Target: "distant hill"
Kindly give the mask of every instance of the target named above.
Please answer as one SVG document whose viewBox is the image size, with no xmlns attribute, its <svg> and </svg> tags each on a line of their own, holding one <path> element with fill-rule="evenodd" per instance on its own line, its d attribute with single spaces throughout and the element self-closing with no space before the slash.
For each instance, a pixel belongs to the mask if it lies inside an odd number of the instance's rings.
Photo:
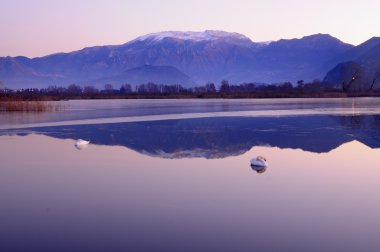
<svg viewBox="0 0 380 252">
<path fill-rule="evenodd" d="M 89 84 L 93 84 L 94 86 L 98 86 L 106 83 L 120 86 L 121 85 L 126 83 L 135 85 L 140 84 L 152 82 L 158 84 L 169 84 L 171 85 L 176 84 L 180 84 L 185 87 L 190 87 L 195 85 L 194 81 L 188 76 L 176 68 L 171 66 L 157 66 L 146 65 L 134 68 L 124 71 L 122 74 L 115 76 L 103 78 L 93 81 L 86 82 Z"/>
<path fill-rule="evenodd" d="M 259 76 L 262 81 L 268 83 L 290 81 L 295 82 L 298 80 L 312 81 L 314 79 L 321 79 L 330 68 L 325 64 L 330 61 L 331 61 L 339 55 L 354 47 L 326 34 L 315 34 L 317 35 L 306 36 L 300 39 L 280 40 L 269 44 L 257 53 L 251 79 L 255 76 Z"/>
<path fill-rule="evenodd" d="M 35 70 L 31 63 L 30 64 L 31 59 L 24 57 L 0 57 L 0 79 L 6 86 L 11 88 L 30 87 L 41 87 L 46 85 L 51 84 L 56 80 L 60 80 L 63 78 L 59 75 L 55 76 L 46 72 L 39 72 Z"/>
<path fill-rule="evenodd" d="M 380 45 L 380 37 L 374 37 L 370 39 L 359 45 L 348 50 L 344 53 L 335 58 L 334 61 L 338 62 L 342 62 L 349 61 L 360 58 L 361 57 L 365 54 L 370 51 L 375 47 L 379 45 Z"/>
<path fill-rule="evenodd" d="M 123 45 L 91 47 L 69 53 L 59 53 L 42 57 L 30 59 L 25 57 L 10 57 L 0 58 L 0 80 L 10 87 L 45 87 L 49 85 L 67 85 L 73 83 L 88 83 L 95 80 L 107 80 L 121 83 L 144 80 L 146 71 L 153 75 L 153 70 L 146 69 L 145 65 L 166 67 L 155 69 L 155 77 L 161 82 L 169 83 L 177 80 L 184 81 L 183 85 L 202 85 L 209 81 L 218 84 L 221 80 L 226 79 L 233 83 L 250 82 L 267 83 L 303 80 L 312 80 L 316 78 L 322 78 L 329 69 L 338 63 L 338 56 L 347 52 L 354 47 L 329 35 L 319 34 L 308 36 L 298 39 L 282 40 L 264 43 L 257 43 L 240 34 L 221 31 L 206 31 L 202 32 L 162 32 L 141 36 Z M 167 70 L 168 66 L 175 68 L 185 76 L 180 77 L 171 70 Z"/>
<path fill-rule="evenodd" d="M 345 85 L 347 89 L 369 89 L 372 85 L 374 89 L 380 89 L 380 38 L 375 37 L 356 47 L 351 49 L 336 59 L 343 61 L 329 71 L 325 77 L 324 82 L 337 86 L 341 86 Z"/>
</svg>

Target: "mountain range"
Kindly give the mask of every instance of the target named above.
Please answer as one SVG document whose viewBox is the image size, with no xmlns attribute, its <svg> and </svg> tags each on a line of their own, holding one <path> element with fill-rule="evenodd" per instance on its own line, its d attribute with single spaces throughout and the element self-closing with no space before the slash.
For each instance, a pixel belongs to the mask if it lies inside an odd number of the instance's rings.
<svg viewBox="0 0 380 252">
<path fill-rule="evenodd" d="M 367 79 L 371 79 L 376 74 L 380 59 L 380 38 L 374 38 L 356 47 L 326 34 L 319 34 L 307 36 L 299 39 L 283 39 L 276 41 L 258 43 L 241 34 L 221 31 L 212 31 L 208 30 L 203 32 L 162 32 L 145 35 L 121 45 L 88 47 L 81 50 L 68 53 L 59 53 L 37 58 L 17 57 L 0 57 L 0 81 L 9 88 L 45 87 L 52 85 L 68 85 L 73 83 L 102 87 L 108 83 L 116 86 L 127 83 L 136 84 L 151 82 L 166 84 L 180 84 L 187 87 L 213 82 L 217 84 L 225 78 L 232 83 L 254 82 L 259 83 L 275 83 L 289 81 L 294 83 L 298 80 L 310 81 L 318 78 L 337 85 L 345 78 L 341 73 L 342 67 L 348 72 L 352 71 L 352 65 L 346 66 L 341 62 L 354 62 L 363 72 Z"/>
</svg>

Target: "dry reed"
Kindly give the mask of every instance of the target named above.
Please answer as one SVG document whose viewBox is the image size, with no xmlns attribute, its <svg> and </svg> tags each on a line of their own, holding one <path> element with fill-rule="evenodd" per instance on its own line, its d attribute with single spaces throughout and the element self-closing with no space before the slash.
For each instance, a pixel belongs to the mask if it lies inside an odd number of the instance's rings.
<svg viewBox="0 0 380 252">
<path fill-rule="evenodd" d="M 13 112 L 49 112 L 62 110 L 63 108 L 61 104 L 52 104 L 51 102 L 43 101 L 3 101 L 1 102 L 0 103 L 0 111 Z"/>
</svg>

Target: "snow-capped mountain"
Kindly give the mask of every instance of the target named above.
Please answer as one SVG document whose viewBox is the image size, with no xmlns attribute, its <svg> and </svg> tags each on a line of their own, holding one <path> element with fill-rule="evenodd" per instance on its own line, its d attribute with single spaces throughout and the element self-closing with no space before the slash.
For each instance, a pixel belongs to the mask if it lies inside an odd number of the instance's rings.
<svg viewBox="0 0 380 252">
<path fill-rule="evenodd" d="M 149 40 L 160 41 L 166 38 L 169 38 L 181 40 L 188 40 L 196 42 L 203 41 L 209 41 L 221 39 L 230 39 L 243 40 L 252 41 L 244 35 L 237 33 L 232 33 L 223 31 L 207 30 L 203 32 L 191 32 L 173 31 L 169 31 L 154 33 L 149 34 L 141 36 L 134 40 L 142 41 Z"/>
<path fill-rule="evenodd" d="M 155 33 L 142 36 L 122 45 L 89 47 L 81 50 L 69 53 L 61 53 L 30 59 L 25 57 L 5 58 L 0 58 L 0 80 L 10 87 L 41 87 L 49 85 L 65 85 L 73 83 L 100 85 L 98 80 L 123 76 L 127 73 L 139 73 L 145 76 L 144 69 L 153 70 L 149 68 L 139 68 L 143 66 L 170 66 L 177 70 L 166 72 L 176 74 L 180 72 L 192 80 L 185 83 L 178 83 L 184 85 L 192 83 L 202 85 L 207 82 L 213 82 L 217 84 L 223 79 L 227 79 L 231 82 L 257 82 L 266 83 L 290 81 L 295 81 L 299 79 L 310 80 L 316 78 L 322 78 L 327 71 L 324 62 L 329 62 L 353 47 L 327 35 L 319 34 L 298 39 L 273 41 L 275 42 L 257 43 L 242 34 L 219 31 L 212 31 L 208 30 L 203 32 L 180 32 L 172 31 Z M 123 84 L 128 81 L 128 77 L 119 78 L 117 84 Z M 161 83 L 164 79 L 151 77 L 150 81 Z M 140 71 L 127 71 L 136 68 Z M 151 76 L 165 76 L 156 74 Z M 174 80 L 175 76 L 168 78 Z"/>
</svg>

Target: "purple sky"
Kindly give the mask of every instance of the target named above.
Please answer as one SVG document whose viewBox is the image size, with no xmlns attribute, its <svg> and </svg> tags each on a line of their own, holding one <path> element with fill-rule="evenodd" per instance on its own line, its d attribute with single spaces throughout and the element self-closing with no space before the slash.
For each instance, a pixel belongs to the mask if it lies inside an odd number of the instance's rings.
<svg viewBox="0 0 380 252">
<path fill-rule="evenodd" d="M 154 32 L 171 30 L 194 31 L 202 31 L 208 29 L 212 29 L 239 32 L 256 41 L 276 40 L 282 38 L 293 38 L 318 33 L 328 33 L 348 43 L 359 44 L 374 36 L 380 36 L 380 31 L 377 26 L 380 22 L 380 2 L 372 0 L 351 1 L 347 0 L 320 0 L 316 1 L 296 0 L 267 0 L 263 1 L 241 0 L 194 0 L 190 1 L 170 0 L 67 0 L 63 1 L 47 0 L 0 0 L 0 29 L 1 33 L 0 46 L 0 56 L 12 56 L 23 55 L 31 57 L 41 56 L 57 52 L 66 52 L 80 49 L 87 46 L 114 44 L 122 44 L 138 36 Z"/>
</svg>

